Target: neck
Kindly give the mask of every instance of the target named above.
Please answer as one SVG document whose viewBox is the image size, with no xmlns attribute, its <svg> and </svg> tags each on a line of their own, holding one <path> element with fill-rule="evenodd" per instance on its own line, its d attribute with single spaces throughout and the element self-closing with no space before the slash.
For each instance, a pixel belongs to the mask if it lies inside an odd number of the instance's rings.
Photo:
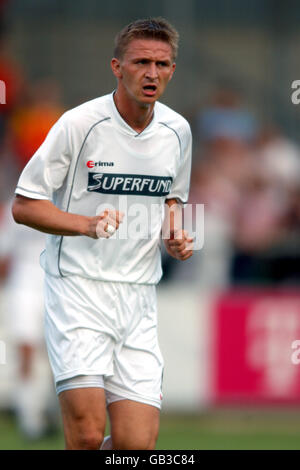
<svg viewBox="0 0 300 470">
<path fill-rule="evenodd" d="M 129 98 L 126 94 L 121 92 L 119 87 L 114 95 L 114 101 L 116 106 L 119 113 L 127 124 L 133 129 L 137 132 L 140 133 L 148 126 L 152 119 L 153 115 L 154 103 L 148 104 L 140 104 L 132 99 Z"/>
</svg>

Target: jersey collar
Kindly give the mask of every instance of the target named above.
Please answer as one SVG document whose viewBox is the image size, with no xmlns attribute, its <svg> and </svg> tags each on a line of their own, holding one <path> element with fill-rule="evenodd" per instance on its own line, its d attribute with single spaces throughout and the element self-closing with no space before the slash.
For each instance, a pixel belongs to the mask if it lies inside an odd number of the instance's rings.
<svg viewBox="0 0 300 470">
<path fill-rule="evenodd" d="M 148 125 L 143 131 L 139 133 L 126 123 L 126 122 L 122 117 L 119 112 L 115 104 L 113 96 L 116 91 L 115 89 L 111 94 L 111 104 L 113 117 L 114 121 L 121 130 L 126 133 L 135 137 L 143 136 L 153 129 L 154 124 L 155 126 L 156 118 L 155 107 L 154 105 L 154 110 L 153 117 L 151 121 Z"/>
</svg>

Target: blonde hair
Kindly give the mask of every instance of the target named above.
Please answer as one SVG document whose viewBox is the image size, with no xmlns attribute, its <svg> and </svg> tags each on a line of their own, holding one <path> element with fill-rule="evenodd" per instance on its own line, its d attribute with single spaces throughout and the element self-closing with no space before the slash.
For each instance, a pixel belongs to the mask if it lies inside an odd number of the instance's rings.
<svg viewBox="0 0 300 470">
<path fill-rule="evenodd" d="M 115 43 L 114 56 L 119 59 L 122 59 L 127 47 L 131 40 L 136 39 L 151 39 L 160 40 L 166 42 L 171 46 L 172 52 L 172 59 L 175 60 L 177 56 L 178 48 L 179 35 L 176 29 L 166 20 L 164 18 L 158 17 L 159 18 L 140 19 L 133 22 L 124 27 L 117 35 L 115 39 Z"/>
</svg>

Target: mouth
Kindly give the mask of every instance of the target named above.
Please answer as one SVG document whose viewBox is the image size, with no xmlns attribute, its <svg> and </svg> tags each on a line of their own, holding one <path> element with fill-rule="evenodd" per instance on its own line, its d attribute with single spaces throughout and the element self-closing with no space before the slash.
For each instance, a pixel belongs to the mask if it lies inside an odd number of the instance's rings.
<svg viewBox="0 0 300 470">
<path fill-rule="evenodd" d="M 157 86 L 154 84 L 148 84 L 143 86 L 143 91 L 146 96 L 153 96 L 155 95 L 157 90 Z"/>
</svg>

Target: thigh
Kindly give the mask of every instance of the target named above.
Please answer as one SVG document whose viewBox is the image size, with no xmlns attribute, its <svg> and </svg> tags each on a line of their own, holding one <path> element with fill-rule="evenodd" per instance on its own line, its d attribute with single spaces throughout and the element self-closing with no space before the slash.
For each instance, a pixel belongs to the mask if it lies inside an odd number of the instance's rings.
<svg viewBox="0 0 300 470">
<path fill-rule="evenodd" d="M 125 312 L 124 315 L 128 314 L 128 327 L 125 332 L 123 340 L 117 343 L 114 350 L 114 375 L 105 378 L 105 389 L 113 394 L 121 396 L 126 399 L 160 408 L 162 400 L 162 382 L 164 365 L 158 341 L 157 328 L 156 295 L 153 286 L 125 286 L 127 290 L 120 299 L 120 310 L 123 306 Z M 123 300 L 130 298 L 130 302 Z"/>
<path fill-rule="evenodd" d="M 160 412 L 157 407 L 131 400 L 124 399 L 111 403 L 108 407 L 111 429 L 112 445 L 114 450 L 154 450 L 158 435 L 159 429 Z"/>
<path fill-rule="evenodd" d="M 82 279 L 77 276 L 72 276 L 65 278 L 56 278 L 47 274 L 45 278 L 45 336 L 48 354 L 55 382 L 79 375 L 111 375 L 113 371 L 114 332 L 108 318 L 111 306 L 113 302 L 103 284 L 89 279 Z"/>
<path fill-rule="evenodd" d="M 99 449 L 104 436 L 106 417 L 106 410 L 105 393 L 103 388 L 93 387 L 81 388 L 62 391 L 59 395 L 59 399 L 62 416 L 65 438 L 66 448 L 71 449 L 94 448 Z"/>
</svg>

